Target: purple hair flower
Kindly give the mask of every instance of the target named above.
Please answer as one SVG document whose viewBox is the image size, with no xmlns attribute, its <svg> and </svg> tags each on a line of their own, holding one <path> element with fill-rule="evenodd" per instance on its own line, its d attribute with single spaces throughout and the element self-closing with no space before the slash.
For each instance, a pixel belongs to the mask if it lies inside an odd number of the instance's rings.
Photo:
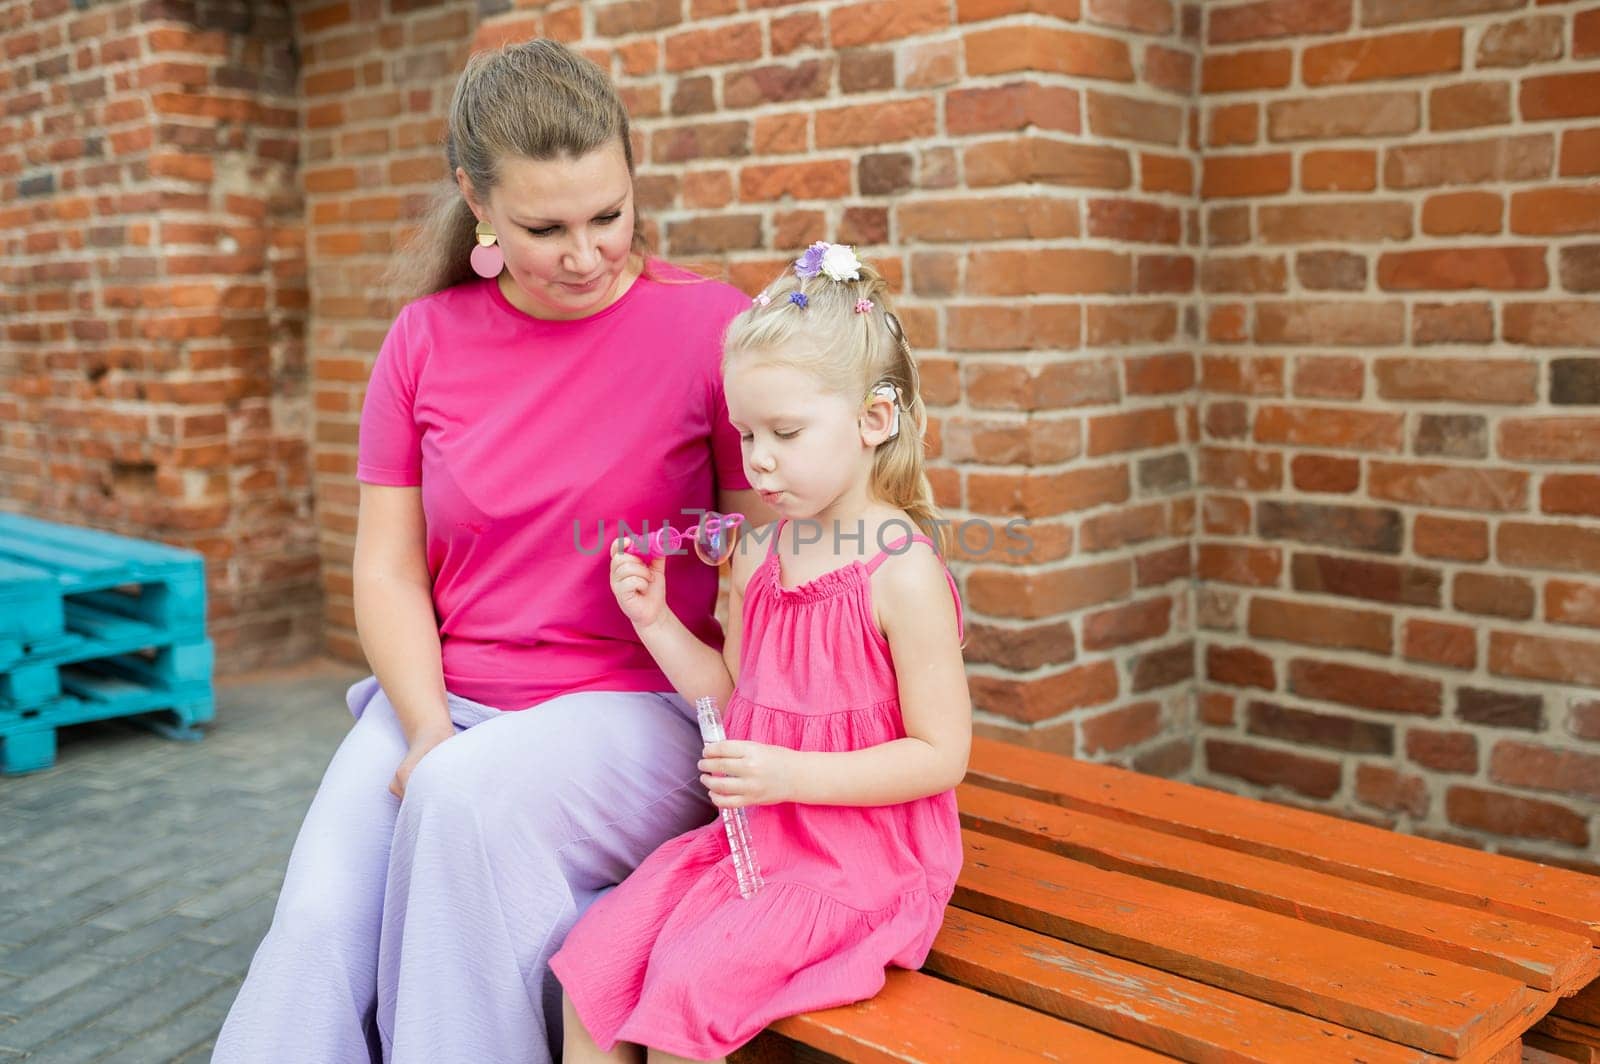
<svg viewBox="0 0 1600 1064">
<path fill-rule="evenodd" d="M 803 309 L 808 306 L 808 297 L 802 292 L 796 291 L 789 294 L 789 302 Z"/>
<path fill-rule="evenodd" d="M 816 276 L 820 271 L 823 257 L 830 245 L 824 241 L 819 241 L 812 244 L 800 258 L 795 261 L 795 272 L 800 278 L 808 279 Z"/>
</svg>

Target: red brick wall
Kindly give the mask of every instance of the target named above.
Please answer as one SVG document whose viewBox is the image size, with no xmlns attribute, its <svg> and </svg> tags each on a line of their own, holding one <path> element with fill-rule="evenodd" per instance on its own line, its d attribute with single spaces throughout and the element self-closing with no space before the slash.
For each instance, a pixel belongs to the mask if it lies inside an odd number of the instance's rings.
<svg viewBox="0 0 1600 1064">
<path fill-rule="evenodd" d="M 322 624 L 309 470 L 302 203 L 296 176 L 298 144 L 295 58 L 286 4 L 263 3 L 115 2 L 84 8 L 67 0 L 31 0 L 4 8 L 4 59 L 0 69 L 0 248 L 0 383 L 0 506 L 192 546 L 207 555 L 213 635 L 223 669 L 302 657 L 320 645 Z"/>
<path fill-rule="evenodd" d="M 1593 4 L 1484 0 L 1276 0 L 1208 5 L 1202 78 L 1205 327 L 1197 606 L 1202 636 L 1200 780 L 1250 793 L 1271 794 L 1423 834 L 1557 860 L 1592 859 L 1600 831 L 1600 475 L 1600 135 L 1600 12 Z"/>
</svg>

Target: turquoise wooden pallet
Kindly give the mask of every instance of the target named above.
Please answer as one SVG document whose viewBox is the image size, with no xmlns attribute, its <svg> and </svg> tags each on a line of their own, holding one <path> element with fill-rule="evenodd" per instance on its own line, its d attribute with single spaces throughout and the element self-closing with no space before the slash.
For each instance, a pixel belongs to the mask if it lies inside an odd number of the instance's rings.
<svg viewBox="0 0 1600 1064">
<path fill-rule="evenodd" d="M 13 514 L 0 514 L 0 774 L 35 770 L 53 763 L 57 727 L 102 719 L 153 714 L 139 721 L 175 738 L 200 738 L 194 725 L 213 719 L 213 647 L 205 635 L 204 559 L 193 552 L 103 532 L 56 524 Z"/>
<path fill-rule="evenodd" d="M 164 689 L 75 666 L 67 670 L 62 684 L 71 694 L 45 704 L 18 711 L 0 710 L 0 775 L 11 775 L 48 768 L 55 762 L 57 728 L 120 717 L 133 717 L 141 725 L 175 740 L 199 740 L 204 734 L 195 726 L 214 718 L 214 696 L 209 682 Z"/>
<path fill-rule="evenodd" d="M 15 514 L 0 514 L 0 562 L 53 576 L 59 596 L 95 597 L 105 608 L 163 627 L 192 626 L 203 630 L 205 611 L 204 559 L 194 552 L 99 531 L 57 524 Z M 0 628 L 0 639 L 11 638 Z M 0 583 L 9 584 L 0 572 Z"/>
<path fill-rule="evenodd" d="M 64 608 L 68 635 L 53 643 L 30 647 L 30 652 L 0 673 L 0 708 L 22 709 L 50 702 L 63 693 L 62 672 L 67 665 L 139 651 L 152 651 L 151 683 L 169 686 L 178 682 L 209 680 L 213 663 L 212 646 L 200 630 L 188 625 L 168 629 L 114 612 L 95 597 L 98 593 L 67 599 Z"/>
</svg>

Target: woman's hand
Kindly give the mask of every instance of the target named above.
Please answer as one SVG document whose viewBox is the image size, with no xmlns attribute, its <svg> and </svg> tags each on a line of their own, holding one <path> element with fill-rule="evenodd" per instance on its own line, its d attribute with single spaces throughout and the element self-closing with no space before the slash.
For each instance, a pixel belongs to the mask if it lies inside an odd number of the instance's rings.
<svg viewBox="0 0 1600 1064">
<path fill-rule="evenodd" d="M 623 549 L 624 538 L 613 541 L 610 568 L 611 587 L 621 608 L 636 628 L 641 630 L 653 626 L 667 613 L 665 594 L 665 557 L 655 557 L 648 566 L 636 555 Z"/>
<path fill-rule="evenodd" d="M 456 731 L 453 725 L 447 723 L 443 728 L 429 729 L 413 737 L 406 756 L 400 764 L 389 786 L 389 790 L 395 797 L 403 799 L 410 776 L 423 757 L 436 746 L 455 735 Z"/>
<path fill-rule="evenodd" d="M 747 741 L 727 740 L 707 745 L 698 766 L 713 803 L 720 808 L 735 808 L 776 803 L 793 800 L 797 753 L 790 748 Z"/>
</svg>

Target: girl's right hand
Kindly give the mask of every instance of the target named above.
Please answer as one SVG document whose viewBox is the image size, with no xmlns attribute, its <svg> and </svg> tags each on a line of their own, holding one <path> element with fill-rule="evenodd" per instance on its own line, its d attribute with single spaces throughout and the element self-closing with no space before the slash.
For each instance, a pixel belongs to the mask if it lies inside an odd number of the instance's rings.
<svg viewBox="0 0 1600 1064">
<path fill-rule="evenodd" d="M 412 739 L 406 756 L 400 764 L 389 786 L 389 791 L 397 798 L 403 799 L 409 779 L 417 765 L 426 754 L 446 740 L 455 735 L 456 731 L 453 725 L 448 725 L 443 729 L 431 730 L 419 734 Z"/>
<path fill-rule="evenodd" d="M 620 607 L 637 629 L 649 628 L 662 619 L 667 610 L 665 595 L 665 557 L 655 557 L 648 566 L 640 557 L 624 549 L 625 539 L 619 538 L 613 542 L 610 566 L 610 584 Z"/>
</svg>

